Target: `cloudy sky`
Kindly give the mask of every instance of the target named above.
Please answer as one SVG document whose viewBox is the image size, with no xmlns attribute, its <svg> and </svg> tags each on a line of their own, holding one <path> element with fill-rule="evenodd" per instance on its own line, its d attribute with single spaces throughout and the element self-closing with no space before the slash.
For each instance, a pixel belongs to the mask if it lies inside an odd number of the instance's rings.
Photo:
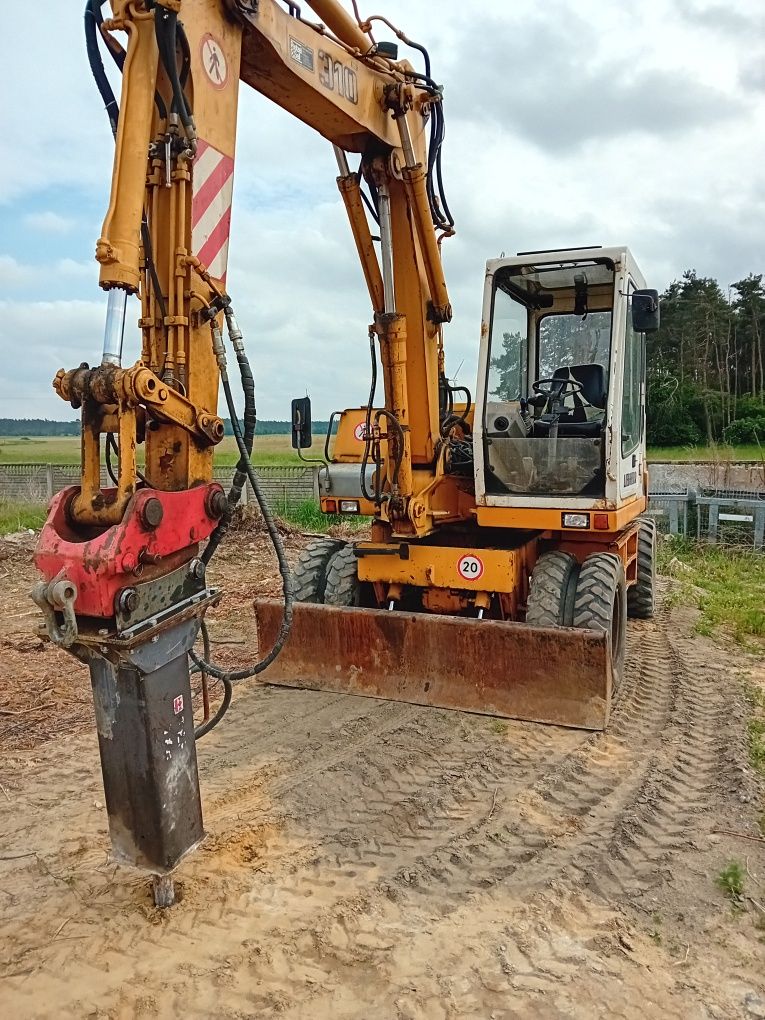
<svg viewBox="0 0 765 1020">
<path fill-rule="evenodd" d="M 475 375 L 483 270 L 486 259 L 527 249 L 625 243 L 632 248 L 650 285 L 661 288 L 690 267 L 727 285 L 750 272 L 765 272 L 765 4 L 758 0 L 645 0 L 634 6 L 603 0 L 547 0 L 543 3 L 377 0 L 368 11 L 382 12 L 430 50 L 435 78 L 444 82 L 447 129 L 444 157 L 447 192 L 459 233 L 443 246 L 455 318 L 447 328 L 447 371 L 469 386 Z M 107 202 L 111 169 L 111 134 L 86 64 L 80 0 L 43 0 L 8 6 L 0 40 L 0 135 L 4 157 L 0 172 L 0 416 L 70 418 L 71 410 L 51 393 L 55 370 L 100 357 L 105 303 L 92 254 Z M 290 397 L 310 392 L 316 417 L 365 401 L 368 384 L 368 299 L 334 180 L 336 169 L 330 145 L 247 88 L 242 91 L 228 283 L 254 361 L 260 417 L 287 418 Z"/>
</svg>

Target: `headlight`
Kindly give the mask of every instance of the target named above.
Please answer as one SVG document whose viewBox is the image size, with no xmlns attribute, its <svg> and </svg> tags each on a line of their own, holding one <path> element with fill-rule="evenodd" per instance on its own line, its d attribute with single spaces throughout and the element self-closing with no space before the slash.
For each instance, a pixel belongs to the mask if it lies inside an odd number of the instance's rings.
<svg viewBox="0 0 765 1020">
<path fill-rule="evenodd" d="M 563 513 L 562 518 L 562 524 L 564 528 L 574 528 L 587 529 L 590 525 L 590 515 L 587 513 Z"/>
<path fill-rule="evenodd" d="M 360 505 L 358 500 L 339 500 L 339 509 L 340 513 L 358 514 L 360 511 Z"/>
</svg>

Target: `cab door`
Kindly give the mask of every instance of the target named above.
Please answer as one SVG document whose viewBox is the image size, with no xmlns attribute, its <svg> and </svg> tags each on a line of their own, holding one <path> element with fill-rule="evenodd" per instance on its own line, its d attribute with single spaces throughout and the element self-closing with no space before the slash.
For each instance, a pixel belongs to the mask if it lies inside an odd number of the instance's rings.
<svg viewBox="0 0 765 1020">
<path fill-rule="evenodd" d="M 618 477 L 619 502 L 623 503 L 643 493 L 644 450 L 645 442 L 645 334 L 636 332 L 633 327 L 631 297 L 636 288 L 634 282 L 628 277 L 622 365 L 619 447 L 617 453 L 619 466 Z"/>
</svg>

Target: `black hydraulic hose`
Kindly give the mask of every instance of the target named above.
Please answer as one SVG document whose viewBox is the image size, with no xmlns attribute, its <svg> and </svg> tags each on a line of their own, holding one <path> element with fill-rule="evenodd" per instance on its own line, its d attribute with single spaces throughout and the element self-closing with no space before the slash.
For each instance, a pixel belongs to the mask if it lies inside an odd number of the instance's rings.
<svg viewBox="0 0 765 1020">
<path fill-rule="evenodd" d="M 88 0 L 85 7 L 84 22 L 87 54 L 91 70 L 109 118 L 112 132 L 116 137 L 119 114 L 119 105 L 106 75 L 98 43 L 98 29 L 101 19 L 100 13 L 101 3 L 97 0 Z"/>
<path fill-rule="evenodd" d="M 190 656 L 196 665 L 218 679 L 226 678 L 230 682 L 251 678 L 264 670 L 277 657 L 288 637 L 291 627 L 294 601 L 291 577 L 283 544 L 274 519 L 261 488 L 257 475 L 249 459 L 244 441 L 244 436 L 239 422 L 231 388 L 225 368 L 221 368 L 221 380 L 234 434 L 240 454 L 240 462 L 246 463 L 246 472 L 253 490 L 275 551 L 283 584 L 284 606 L 282 621 L 274 646 L 267 655 L 253 666 L 235 670 L 224 670 L 190 652 Z"/>
<path fill-rule="evenodd" d="M 396 449 L 396 457 L 392 477 L 392 485 L 397 486 L 401 464 L 403 460 L 405 440 L 403 429 L 400 424 L 392 413 L 385 409 L 381 409 L 376 412 L 375 419 L 377 426 L 381 417 L 385 417 L 392 425 L 395 428 L 397 436 Z"/>
<path fill-rule="evenodd" d="M 107 472 L 111 480 L 115 486 L 119 485 L 118 479 L 114 472 L 111 456 L 113 451 L 118 455 L 118 449 L 113 433 L 106 433 L 105 454 Z"/>
<path fill-rule="evenodd" d="M 462 416 L 463 418 L 467 418 L 472 408 L 472 395 L 467 386 L 451 386 L 450 391 L 452 395 L 458 393 L 464 393 L 466 398 L 466 408 Z"/>
<path fill-rule="evenodd" d="M 176 52 L 176 47 L 179 37 L 183 48 L 185 35 L 183 28 L 178 26 L 177 13 L 157 4 L 155 10 L 155 32 L 161 60 L 171 85 L 173 96 L 172 110 L 178 114 L 185 130 L 189 143 L 193 146 L 196 135 L 196 131 L 190 109 L 179 77 Z M 184 48 L 188 47 L 187 40 Z"/>
<path fill-rule="evenodd" d="M 167 317 L 167 310 L 165 298 L 162 292 L 153 256 L 153 250 L 146 215 L 144 214 L 141 224 L 141 236 L 147 268 L 151 279 L 152 286 L 156 300 L 159 304 L 164 326 L 164 321 Z"/>
<path fill-rule="evenodd" d="M 363 201 L 374 221 L 379 225 L 379 215 L 372 202 L 363 189 L 360 187 L 360 194 Z"/>
<path fill-rule="evenodd" d="M 229 529 L 234 509 L 239 502 L 247 480 L 247 465 L 252 452 L 257 423 L 257 415 L 255 403 L 255 390 L 253 373 L 241 341 L 241 335 L 229 306 L 225 309 L 229 334 L 235 346 L 245 404 L 243 417 L 244 425 L 243 439 L 247 455 L 246 459 L 240 456 L 227 499 L 226 510 L 213 533 L 201 558 L 205 564 L 209 563 Z"/>
<path fill-rule="evenodd" d="M 222 701 L 214 716 L 204 722 L 195 728 L 194 735 L 196 741 L 211 731 L 221 720 L 228 710 L 231 704 L 233 689 L 231 681 L 228 676 L 220 677 L 224 691 Z M 209 660 L 211 652 L 209 633 L 206 623 L 203 619 L 200 627 L 203 643 L 203 654 L 204 660 Z M 203 668 L 193 671 L 206 672 Z"/>
<path fill-rule="evenodd" d="M 104 38 L 107 49 L 119 71 L 123 73 L 125 60 L 127 55 L 125 51 L 111 36 Z M 155 90 L 154 100 L 161 120 L 166 121 L 167 117 L 167 108 L 160 93 Z M 99 29 L 103 23 L 103 18 L 100 8 L 100 4 L 97 3 L 97 11 L 96 18 Z"/>
</svg>

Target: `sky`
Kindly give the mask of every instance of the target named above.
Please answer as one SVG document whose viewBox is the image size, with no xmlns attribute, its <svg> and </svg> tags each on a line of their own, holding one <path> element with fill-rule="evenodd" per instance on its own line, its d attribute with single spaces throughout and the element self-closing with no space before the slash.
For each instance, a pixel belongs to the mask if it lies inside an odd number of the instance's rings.
<svg viewBox="0 0 765 1020">
<path fill-rule="evenodd" d="M 448 375 L 474 387 L 485 261 L 503 253 L 574 246 L 628 244 L 650 285 L 660 290 L 690 267 L 726 286 L 750 273 L 765 273 L 765 5 L 759 0 L 644 0 L 633 6 L 605 0 L 547 0 L 543 3 L 377 0 L 372 6 L 430 50 L 434 77 L 444 84 L 444 177 L 458 234 L 444 243 L 444 261 L 455 317 L 445 329 Z M 50 389 L 57 368 L 99 361 L 106 303 L 93 254 L 108 200 L 113 146 L 107 120 L 86 63 L 80 0 L 40 0 L 7 7 L 0 37 L 0 136 L 4 158 L 0 163 L 0 417 L 73 418 L 73 412 Z M 259 417 L 287 419 L 291 397 L 311 394 L 315 419 L 367 401 L 369 301 L 336 184 L 336 165 L 330 144 L 244 85 L 241 89 L 228 284 L 255 370 Z M 131 301 L 126 363 L 137 355 L 137 302 Z"/>
</svg>

